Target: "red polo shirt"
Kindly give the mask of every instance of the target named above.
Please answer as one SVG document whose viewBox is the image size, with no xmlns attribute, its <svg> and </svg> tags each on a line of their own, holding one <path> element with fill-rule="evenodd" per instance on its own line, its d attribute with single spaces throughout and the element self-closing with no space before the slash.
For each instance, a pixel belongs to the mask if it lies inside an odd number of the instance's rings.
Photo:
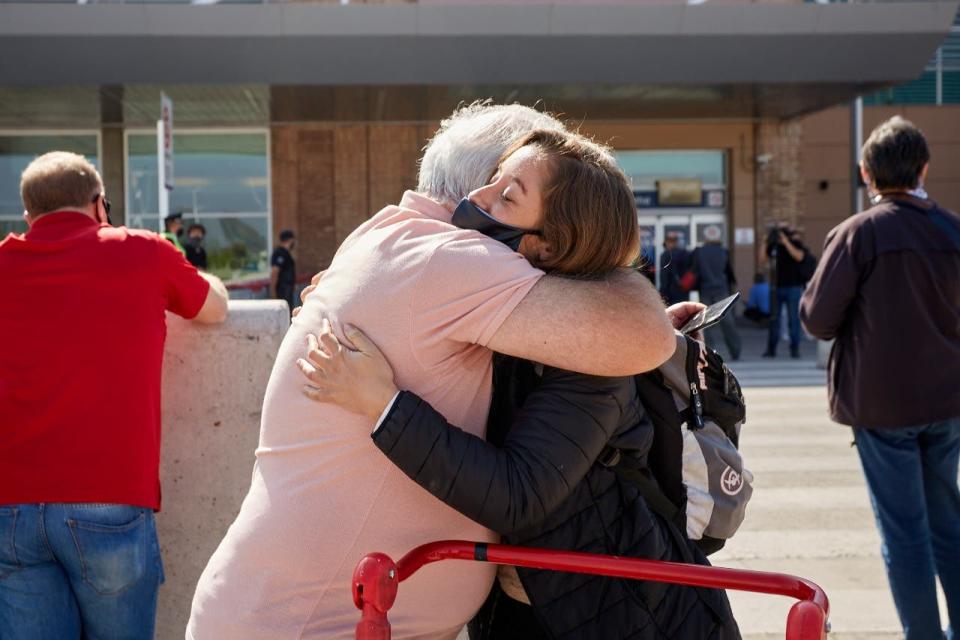
<svg viewBox="0 0 960 640">
<path fill-rule="evenodd" d="M 198 314 L 210 286 L 172 245 L 154 233 L 102 225 L 80 212 L 59 212 L 39 218 L 25 235 L 10 235 L 0 243 L 0 504 L 51 502 L 104 502 L 159 508 L 160 402 L 161 372 L 167 309 L 188 319 Z"/>
</svg>

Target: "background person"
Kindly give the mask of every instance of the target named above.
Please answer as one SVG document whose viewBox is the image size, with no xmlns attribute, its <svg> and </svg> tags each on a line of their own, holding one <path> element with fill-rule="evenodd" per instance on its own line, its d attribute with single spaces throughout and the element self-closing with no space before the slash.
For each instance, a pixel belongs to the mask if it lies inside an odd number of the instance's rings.
<svg viewBox="0 0 960 640">
<path fill-rule="evenodd" d="M 186 251 L 179 239 L 183 234 L 183 225 L 182 218 L 183 214 L 180 212 L 169 214 L 164 219 L 164 231 L 161 235 L 177 248 L 182 254 L 186 255 Z"/>
<path fill-rule="evenodd" d="M 689 301 L 689 293 L 680 284 L 680 280 L 690 267 L 690 253 L 679 244 L 679 234 L 675 232 L 668 232 L 663 243 L 664 250 L 660 260 L 660 293 L 667 305 Z"/>
<path fill-rule="evenodd" d="M 282 230 L 279 235 L 279 245 L 275 248 L 271 257 L 270 286 L 270 298 L 286 301 L 291 312 L 296 305 L 295 291 L 296 279 L 295 263 L 292 253 L 295 243 L 295 233 L 291 230 Z"/>
<path fill-rule="evenodd" d="M 800 299 L 807 279 L 804 272 L 804 261 L 810 259 L 809 251 L 789 225 L 782 223 L 770 230 L 765 249 L 761 251 L 760 262 L 761 266 L 772 264 L 771 284 L 773 291 L 771 306 L 771 319 L 768 332 L 768 345 L 762 357 L 775 357 L 782 329 L 784 312 L 788 323 L 790 353 L 792 358 L 800 358 L 799 348 L 801 333 L 798 311 Z"/>
<path fill-rule="evenodd" d="M 152 638 L 158 586 L 164 579 L 153 514 L 161 507 L 159 478 L 161 370 L 167 311 L 202 322 L 221 322 L 227 314 L 227 293 L 218 279 L 198 273 L 171 244 L 153 232 L 109 227 L 103 183 L 95 168 L 82 156 L 57 151 L 36 158 L 23 172 L 20 187 L 29 231 L 0 241 L 0 335 L 5 336 L 0 362 L 0 639 Z"/>
<path fill-rule="evenodd" d="M 704 228 L 704 244 L 694 251 L 691 259 L 692 267 L 697 275 L 701 301 L 708 306 L 729 296 L 737 285 L 730 262 L 728 250 L 722 246 L 722 229 L 717 225 L 709 225 Z M 734 313 L 728 312 L 718 324 L 705 330 L 707 344 L 716 350 L 721 334 L 732 360 L 738 360 L 741 352 L 741 338 L 736 327 Z"/>
<path fill-rule="evenodd" d="M 957 479 L 960 448 L 960 217 L 928 199 L 922 187 L 931 158 L 921 131 L 897 115 L 874 129 L 861 151 L 861 175 L 873 194 L 872 207 L 851 217 L 828 233 L 821 262 L 802 300 L 800 310 L 805 328 L 819 339 L 836 339 L 830 356 L 829 393 L 831 418 L 852 428 L 883 544 L 882 552 L 894 600 L 907 640 L 943 639 L 937 602 L 936 577 L 941 581 L 954 633 L 960 620 L 960 498 Z"/>
<path fill-rule="evenodd" d="M 185 254 L 188 261 L 198 269 L 204 271 L 208 271 L 208 265 L 206 252 L 203 244 L 206 232 L 204 225 L 197 223 L 192 223 L 187 231 L 187 242 L 185 246 Z"/>
<path fill-rule="evenodd" d="M 749 294 L 745 311 L 743 316 L 757 323 L 763 323 L 769 321 L 770 317 L 770 287 L 762 273 L 756 273 Z"/>
</svg>

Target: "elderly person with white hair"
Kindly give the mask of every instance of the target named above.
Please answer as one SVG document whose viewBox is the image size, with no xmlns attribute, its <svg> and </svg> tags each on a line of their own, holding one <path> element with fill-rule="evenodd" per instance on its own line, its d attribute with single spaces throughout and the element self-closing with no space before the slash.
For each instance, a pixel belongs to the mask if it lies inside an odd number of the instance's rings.
<svg viewBox="0 0 960 640">
<path fill-rule="evenodd" d="M 251 486 L 238 515 L 202 575 L 195 594 L 187 639 L 352 638 L 358 615 L 349 592 L 354 565 L 369 551 L 381 551 L 397 557 L 421 543 L 438 539 L 497 541 L 498 535 L 437 500 L 387 460 L 370 439 L 371 420 L 331 404 L 312 402 L 301 393 L 302 381 L 296 362 L 304 354 L 307 336 L 328 326 L 347 345 L 355 325 L 379 344 L 401 388 L 413 390 L 469 433 L 483 436 L 491 398 L 492 351 L 597 375 L 625 375 L 656 367 L 673 353 L 674 331 L 656 292 L 642 276 L 624 269 L 602 280 L 578 280 L 543 274 L 516 251 L 516 244 L 543 232 L 525 220 L 499 227 L 512 238 L 511 245 L 453 224 L 458 216 L 483 222 L 483 212 L 464 211 L 465 195 L 488 182 L 509 144 L 534 129 L 565 131 L 558 121 L 525 107 L 473 105 L 446 119 L 422 158 L 419 192 L 406 192 L 398 205 L 384 208 L 345 239 L 318 288 L 308 296 L 282 343 L 265 395 L 260 438 Z M 453 639 L 483 603 L 494 579 L 495 567 L 482 563 L 449 563 L 430 567 L 406 581 L 391 615 L 394 638 Z M 509 199 L 533 198 L 547 166 L 531 152 L 500 204 L 510 207 Z"/>
</svg>

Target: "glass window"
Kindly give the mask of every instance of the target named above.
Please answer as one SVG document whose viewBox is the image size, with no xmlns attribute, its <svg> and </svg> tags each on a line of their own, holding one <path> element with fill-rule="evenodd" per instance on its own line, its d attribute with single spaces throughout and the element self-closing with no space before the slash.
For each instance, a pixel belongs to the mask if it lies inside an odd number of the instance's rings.
<svg viewBox="0 0 960 640">
<path fill-rule="evenodd" d="M 630 178 L 635 189 L 643 187 L 653 188 L 658 179 L 667 178 L 681 178 L 700 179 L 703 185 L 726 186 L 725 155 L 723 151 L 705 150 L 631 150 L 614 152 L 622 169 Z"/>
<path fill-rule="evenodd" d="M 266 273 L 269 244 L 269 203 L 267 137 L 265 132 L 241 133 L 217 133 L 200 132 L 174 134 L 174 188 L 169 195 L 169 212 L 183 212 L 184 229 L 197 222 L 207 229 L 204 243 L 210 271 L 229 281 Z M 156 134 L 151 133 L 128 134 L 127 183 L 128 218 L 130 226 L 158 229 Z"/>
<path fill-rule="evenodd" d="M 268 194 L 266 133 L 222 134 L 174 134 L 174 187 L 169 196 L 169 208 L 170 212 L 215 213 L 238 213 L 265 212 L 269 211 Z M 156 214 L 158 210 L 157 150 L 156 135 L 152 134 L 131 134 L 128 138 L 128 213 L 133 215 L 151 213 Z"/>
<path fill-rule="evenodd" d="M 99 168 L 98 153 L 98 136 L 94 133 L 62 134 L 0 134 L 0 240 L 10 232 L 19 233 L 26 230 L 27 226 L 22 217 L 23 208 L 19 190 L 21 173 L 34 158 L 50 151 L 59 150 L 71 151 L 85 156 Z"/>
</svg>

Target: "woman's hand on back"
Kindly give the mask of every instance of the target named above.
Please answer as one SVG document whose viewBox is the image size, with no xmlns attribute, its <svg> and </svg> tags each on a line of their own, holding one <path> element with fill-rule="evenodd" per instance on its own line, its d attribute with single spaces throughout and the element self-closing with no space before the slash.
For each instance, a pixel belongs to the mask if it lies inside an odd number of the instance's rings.
<svg viewBox="0 0 960 640">
<path fill-rule="evenodd" d="M 317 337 L 312 334 L 307 335 L 308 350 L 307 357 L 298 359 L 297 364 L 309 384 L 303 385 L 303 393 L 312 400 L 335 404 L 349 411 L 363 415 L 375 422 L 399 390 L 393 382 L 394 374 L 389 363 L 374 343 L 352 324 L 345 327 L 346 336 L 358 349 L 352 350 L 342 345 L 332 331 L 329 321 L 324 319 L 321 332 Z"/>
</svg>

